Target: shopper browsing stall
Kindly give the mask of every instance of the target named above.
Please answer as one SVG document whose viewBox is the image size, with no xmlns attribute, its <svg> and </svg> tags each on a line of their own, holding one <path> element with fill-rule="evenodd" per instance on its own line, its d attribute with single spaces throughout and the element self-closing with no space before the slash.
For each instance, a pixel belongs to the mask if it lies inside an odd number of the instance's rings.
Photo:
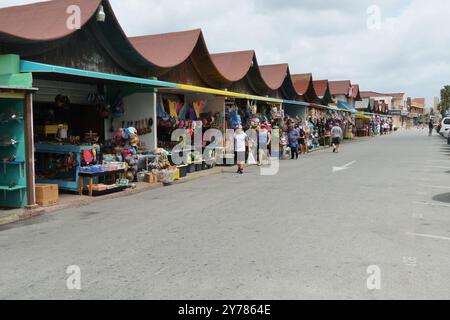
<svg viewBox="0 0 450 320">
<path fill-rule="evenodd" d="M 308 152 L 306 138 L 306 133 L 302 124 L 302 120 L 300 118 L 300 123 L 298 129 L 299 133 L 299 137 L 300 153 L 301 155 L 309 153 Z"/>
<path fill-rule="evenodd" d="M 270 161 L 269 145 L 271 144 L 271 134 L 269 131 L 266 123 L 263 123 L 259 129 L 258 135 L 259 147 L 258 149 L 259 153 L 259 159 L 258 164 L 260 167 L 263 163 L 264 156 L 265 157 Z"/>
</svg>

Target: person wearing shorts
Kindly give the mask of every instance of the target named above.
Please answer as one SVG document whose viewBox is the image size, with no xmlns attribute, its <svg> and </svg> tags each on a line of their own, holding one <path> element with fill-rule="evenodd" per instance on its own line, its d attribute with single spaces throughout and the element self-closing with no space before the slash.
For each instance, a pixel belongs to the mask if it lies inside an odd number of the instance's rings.
<svg viewBox="0 0 450 320">
<path fill-rule="evenodd" d="M 308 153 L 306 139 L 306 133 L 303 127 L 301 125 L 299 128 L 299 137 L 300 153 L 301 155 L 305 155 Z"/>
<path fill-rule="evenodd" d="M 335 123 L 331 131 L 333 148 L 333 153 L 339 153 L 339 151 L 343 135 L 343 132 L 338 123 Z"/>
</svg>

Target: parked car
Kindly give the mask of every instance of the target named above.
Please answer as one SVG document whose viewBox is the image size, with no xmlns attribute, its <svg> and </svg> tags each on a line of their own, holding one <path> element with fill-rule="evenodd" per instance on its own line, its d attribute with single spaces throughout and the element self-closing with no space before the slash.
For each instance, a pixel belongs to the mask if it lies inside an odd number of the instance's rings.
<svg viewBox="0 0 450 320">
<path fill-rule="evenodd" d="M 442 120 L 441 127 L 441 133 L 445 138 L 449 138 L 450 130 L 450 117 L 446 117 Z"/>
</svg>

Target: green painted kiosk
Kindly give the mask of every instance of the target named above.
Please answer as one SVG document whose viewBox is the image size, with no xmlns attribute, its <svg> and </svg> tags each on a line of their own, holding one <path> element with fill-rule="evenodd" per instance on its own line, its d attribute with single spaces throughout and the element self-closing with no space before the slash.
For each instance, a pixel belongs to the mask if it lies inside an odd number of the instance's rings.
<svg viewBox="0 0 450 320">
<path fill-rule="evenodd" d="M 0 208 L 18 208 L 34 204 L 34 183 L 33 172 L 29 172 L 30 165 L 34 166 L 32 131 L 32 109 L 31 96 L 33 91 L 31 74 L 20 74 L 20 60 L 18 56 L 14 55 L 2 55 L 0 58 Z"/>
</svg>

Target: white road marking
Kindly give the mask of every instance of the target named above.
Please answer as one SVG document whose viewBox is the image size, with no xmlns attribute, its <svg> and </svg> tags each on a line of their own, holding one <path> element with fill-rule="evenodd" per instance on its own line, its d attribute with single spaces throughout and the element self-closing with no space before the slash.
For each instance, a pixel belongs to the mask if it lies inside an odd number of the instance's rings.
<svg viewBox="0 0 450 320">
<path fill-rule="evenodd" d="M 445 207 L 450 208 L 450 205 L 448 205 L 437 203 L 421 202 L 414 202 L 414 204 L 425 205 L 439 207 Z"/>
<path fill-rule="evenodd" d="M 157 273 L 156 271 L 155 275 L 159 275 L 160 274 L 168 268 L 166 267 L 161 268 Z"/>
<path fill-rule="evenodd" d="M 342 167 L 333 167 L 333 172 L 337 172 L 346 170 L 350 169 L 351 166 L 357 163 L 356 161 L 353 161 L 347 164 Z"/>
<path fill-rule="evenodd" d="M 421 237 L 440 240 L 445 240 L 450 241 L 450 238 L 448 237 L 438 236 L 425 234 L 409 233 L 409 232 L 405 234 L 409 236 Z"/>
<path fill-rule="evenodd" d="M 416 193 L 417 195 L 421 195 L 425 196 L 429 193 L 426 192 L 418 191 Z"/>
<path fill-rule="evenodd" d="M 425 168 L 437 169 L 441 169 L 450 170 L 450 167 L 438 166 L 425 166 Z"/>
</svg>

